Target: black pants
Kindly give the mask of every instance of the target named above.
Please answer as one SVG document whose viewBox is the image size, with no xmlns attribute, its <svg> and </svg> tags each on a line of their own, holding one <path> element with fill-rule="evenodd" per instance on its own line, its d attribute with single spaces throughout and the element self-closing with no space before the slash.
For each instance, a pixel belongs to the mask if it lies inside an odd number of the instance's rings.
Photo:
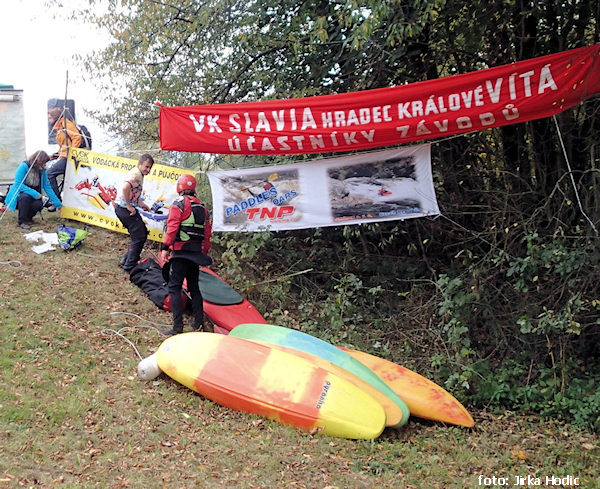
<svg viewBox="0 0 600 489">
<path fill-rule="evenodd" d="M 32 221 L 34 215 L 41 211 L 43 206 L 42 198 L 36 199 L 24 192 L 20 192 L 17 199 L 18 219 L 18 224 L 28 223 Z"/>
<path fill-rule="evenodd" d="M 117 216 L 123 225 L 128 230 L 130 237 L 130 242 L 128 250 L 121 260 L 122 268 L 126 271 L 130 271 L 138 262 L 148 235 L 148 230 L 141 216 L 137 210 L 134 215 L 130 215 L 130 213 L 126 208 L 116 205 L 114 209 Z"/>
<path fill-rule="evenodd" d="M 51 186 L 53 190 L 56 195 L 62 202 L 61 193 L 57 181 L 57 177 L 61 175 L 64 176 L 66 169 L 67 157 L 61 157 L 52 164 L 47 171 L 47 175 Z"/>
<path fill-rule="evenodd" d="M 184 258 L 172 258 L 170 261 L 170 271 L 168 287 L 170 297 L 173 320 L 173 330 L 179 332 L 183 332 L 183 302 L 181 296 L 183 282 L 185 278 L 187 282 L 187 289 L 190 294 L 193 314 L 193 328 L 196 329 L 203 327 L 203 300 L 198 281 L 199 277 L 199 266 L 196 264 Z"/>
</svg>

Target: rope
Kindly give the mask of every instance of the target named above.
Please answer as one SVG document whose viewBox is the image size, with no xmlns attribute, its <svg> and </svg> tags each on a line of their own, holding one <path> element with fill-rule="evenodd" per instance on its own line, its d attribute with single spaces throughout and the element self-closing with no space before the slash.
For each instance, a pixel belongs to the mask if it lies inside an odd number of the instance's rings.
<svg viewBox="0 0 600 489">
<path fill-rule="evenodd" d="M 598 231 L 594 224 L 591 220 L 586 213 L 583 208 L 574 178 L 570 163 L 565 147 L 562 136 L 557 119 L 556 114 L 553 117 L 558 134 L 561 145 L 566 162 L 569 173 L 570 178 L 576 198 L 580 211 L 592 228 L 596 236 L 598 236 Z"/>
<path fill-rule="evenodd" d="M 311 272 L 315 269 L 312 268 L 301 271 L 299 271 L 285 275 L 279 276 L 275 278 L 254 283 L 253 288 L 255 286 L 273 282 L 279 281 L 283 279 L 303 274 Z"/>
<path fill-rule="evenodd" d="M 110 315 L 125 315 L 134 317 L 140 320 L 145 321 L 148 325 L 141 324 L 136 326 L 126 326 L 117 330 L 107 328 L 100 331 L 101 336 L 109 337 L 114 335 L 119 337 L 128 343 L 133 349 L 140 360 L 144 359 L 137 348 L 134 343 L 125 336 L 123 332 L 132 331 L 139 328 L 154 330 L 160 332 L 160 330 L 154 326 L 168 327 L 169 325 L 154 322 L 135 314 L 126 312 L 117 312 L 111 312 Z"/>
<path fill-rule="evenodd" d="M 156 325 L 158 326 L 165 327 L 172 326 L 169 324 L 164 324 L 151 321 L 136 314 L 127 312 L 114 311 L 109 314 L 112 315 L 125 315 L 135 317 L 135 318 L 146 322 L 152 325 Z"/>
<path fill-rule="evenodd" d="M 481 241 L 489 246 L 489 247 L 497 250 L 509 257 L 514 259 L 514 257 L 504 250 L 488 240 L 482 237 L 474 231 L 467 228 L 440 212 L 439 216 L 444 219 L 451 223 L 457 227 L 470 234 L 475 238 Z"/>
<path fill-rule="evenodd" d="M 18 268 L 22 266 L 22 264 L 20 261 L 16 260 L 11 260 L 7 261 L 0 261 L 0 265 L 8 265 L 14 268 Z"/>
<path fill-rule="evenodd" d="M 136 347 L 133 342 L 132 342 L 120 332 L 127 329 L 133 329 L 129 327 L 125 327 L 118 330 L 108 329 L 100 330 L 100 334 L 107 337 L 113 335 L 119 336 L 129 344 L 134 350 L 140 360 L 144 359 Z"/>
</svg>

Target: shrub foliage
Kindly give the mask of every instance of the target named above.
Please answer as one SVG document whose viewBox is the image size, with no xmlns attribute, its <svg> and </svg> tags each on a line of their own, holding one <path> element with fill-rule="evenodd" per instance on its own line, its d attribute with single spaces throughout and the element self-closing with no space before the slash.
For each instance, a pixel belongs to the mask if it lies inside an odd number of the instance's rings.
<svg viewBox="0 0 600 489">
<path fill-rule="evenodd" d="M 217 235 L 217 261 L 238 287 L 244 288 L 271 321 L 299 328 L 338 343 L 352 344 L 416 368 L 477 405 L 535 411 L 599 429 L 600 399 L 593 383 L 600 380 L 599 355 L 600 317 L 598 231 L 600 225 L 599 156 L 600 99 L 592 99 L 554 117 L 434 142 L 433 159 L 437 195 L 442 214 L 439 218 L 279 233 Z M 234 0 L 182 1 L 175 4 L 145 0 L 106 0 L 107 15 L 88 17 L 113 35 L 114 43 L 83 63 L 108 88 L 106 99 L 111 109 L 98 117 L 130 141 L 156 145 L 156 99 L 169 106 L 305 96 L 391 86 L 476 70 L 600 42 L 599 12 L 595 0 L 499 2 L 430 0 L 407 2 L 368 0 L 359 4 L 339 0 L 301 1 L 296 0 L 240 2 Z M 202 168 L 275 164 L 291 159 L 212 156 L 198 160 Z M 182 155 L 172 155 L 173 162 L 181 163 Z"/>
</svg>

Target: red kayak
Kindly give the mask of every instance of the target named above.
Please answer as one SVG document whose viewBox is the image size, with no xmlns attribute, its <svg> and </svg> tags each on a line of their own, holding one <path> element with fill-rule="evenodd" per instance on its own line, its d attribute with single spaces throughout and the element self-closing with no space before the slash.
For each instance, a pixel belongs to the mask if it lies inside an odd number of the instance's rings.
<svg viewBox="0 0 600 489">
<path fill-rule="evenodd" d="M 214 326 L 214 332 L 226 335 L 239 324 L 250 323 L 266 324 L 266 320 L 251 303 L 239 294 L 213 271 L 205 267 L 200 267 L 199 285 L 203 298 L 203 309 L 206 316 Z M 156 306 L 167 311 L 171 311 L 167 284 L 168 280 L 170 264 L 168 263 L 163 266 L 153 258 L 147 258 L 138 263 L 130 272 L 130 281 L 139 287 Z M 188 304 L 189 295 L 186 283 L 184 279 L 182 294 L 182 298 L 184 305 Z"/>
<path fill-rule="evenodd" d="M 214 325 L 214 332 L 227 335 L 234 328 L 240 324 L 249 323 L 255 323 L 266 324 L 266 320 L 251 303 L 234 290 L 231 286 L 221 279 L 218 274 L 206 267 L 200 267 L 199 285 L 204 299 L 203 305 L 205 314 Z"/>
<path fill-rule="evenodd" d="M 266 320 L 252 304 L 238 293 L 215 272 L 206 267 L 200 267 L 199 285 L 203 298 L 203 311 L 213 324 L 215 333 L 228 335 L 231 330 L 240 324 L 249 323 L 255 323 L 266 324 Z M 162 266 L 162 273 L 164 280 L 168 282 L 168 273 L 169 263 L 163 265 L 158 258 L 158 267 Z M 186 289 L 185 280 L 182 288 Z"/>
</svg>

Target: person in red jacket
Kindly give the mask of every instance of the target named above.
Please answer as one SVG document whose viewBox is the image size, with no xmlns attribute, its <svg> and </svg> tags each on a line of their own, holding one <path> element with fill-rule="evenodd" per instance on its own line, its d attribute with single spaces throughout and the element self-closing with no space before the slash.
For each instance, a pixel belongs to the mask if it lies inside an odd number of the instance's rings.
<svg viewBox="0 0 600 489">
<path fill-rule="evenodd" d="M 209 213 L 206 208 L 195 195 L 196 180 L 192 175 L 184 174 L 177 181 L 177 192 L 179 196 L 170 207 L 161 252 L 161 263 L 170 265 L 168 284 L 173 320 L 173 328 L 161 332 L 167 336 L 183 333 L 183 303 L 181 295 L 184 278 L 187 282 L 187 289 L 190 294 L 193 316 L 192 329 L 197 330 L 204 326 L 203 298 L 199 286 L 199 266 L 209 266 L 213 261 L 207 254 L 210 248 L 212 231 Z"/>
</svg>

